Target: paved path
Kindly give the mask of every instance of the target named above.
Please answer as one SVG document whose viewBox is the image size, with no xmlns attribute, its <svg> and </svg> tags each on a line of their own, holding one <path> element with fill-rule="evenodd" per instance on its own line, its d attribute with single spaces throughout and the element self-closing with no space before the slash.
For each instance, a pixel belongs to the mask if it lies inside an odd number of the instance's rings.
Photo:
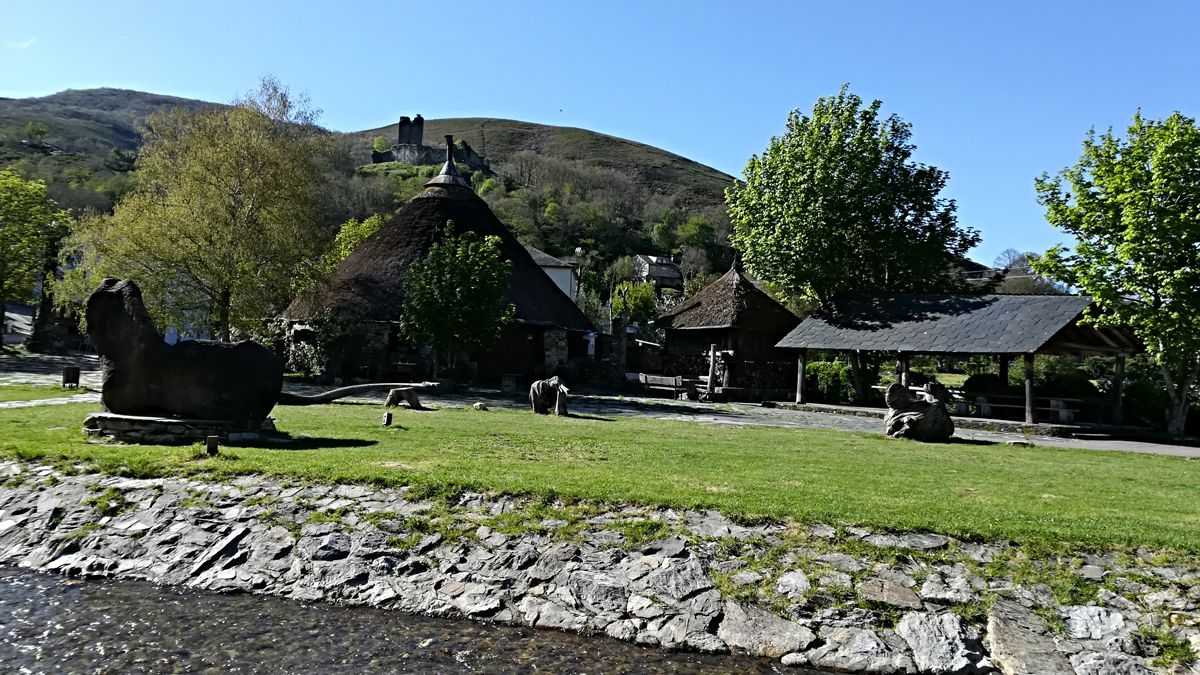
<svg viewBox="0 0 1200 675">
<path fill-rule="evenodd" d="M 570 408 L 575 413 L 611 418 L 628 417 L 686 421 L 715 425 L 738 426 L 753 425 L 882 433 L 882 420 L 873 418 L 827 413 L 793 411 L 739 403 L 715 404 L 652 398 L 595 395 L 591 396 L 572 396 Z M 987 443 L 1031 443 L 1035 445 L 1155 454 L 1200 459 L 1200 447 L 1140 441 L 1119 440 L 1103 436 L 1066 438 L 964 429 L 959 429 L 954 436 L 962 442 Z M 62 365 L 77 365 L 81 367 L 81 384 L 99 390 L 101 379 L 99 362 L 94 356 L 40 357 L 2 355 L 0 359 L 0 384 L 60 384 Z M 421 395 L 422 401 L 433 407 L 448 406 L 469 406 L 478 400 L 498 408 L 526 408 L 529 401 L 522 395 L 502 394 L 495 390 L 456 394 Z M 98 394 L 84 394 L 73 397 L 14 402 L 0 405 L 0 409 L 98 400 Z M 329 388 L 291 384 L 284 386 L 288 391 L 299 394 L 315 394 Z M 381 403 L 386 394 L 380 393 L 343 400 Z"/>
</svg>

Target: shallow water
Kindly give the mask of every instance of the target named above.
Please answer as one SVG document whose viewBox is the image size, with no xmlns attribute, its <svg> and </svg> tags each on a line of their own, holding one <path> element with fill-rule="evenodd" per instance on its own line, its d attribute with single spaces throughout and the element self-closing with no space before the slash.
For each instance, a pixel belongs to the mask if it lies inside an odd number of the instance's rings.
<svg viewBox="0 0 1200 675">
<path fill-rule="evenodd" d="M 299 673 L 762 673 L 791 672 L 772 660 L 675 652 L 637 646 L 610 639 L 508 626 L 494 626 L 463 620 L 437 619 L 375 609 L 304 603 L 268 596 L 210 594 L 131 581 L 79 580 L 0 567 L 0 673 L 159 673 L 182 672 L 233 673 L 276 672 Z"/>
</svg>

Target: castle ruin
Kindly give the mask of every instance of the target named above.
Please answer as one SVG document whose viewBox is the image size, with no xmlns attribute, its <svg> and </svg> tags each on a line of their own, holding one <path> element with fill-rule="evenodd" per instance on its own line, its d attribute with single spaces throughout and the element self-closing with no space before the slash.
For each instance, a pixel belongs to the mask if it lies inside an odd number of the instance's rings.
<svg viewBox="0 0 1200 675">
<path fill-rule="evenodd" d="M 424 127 L 424 118 L 418 113 L 414 118 L 402 116 L 398 120 L 396 142 L 388 151 L 381 152 L 372 150 L 372 163 L 399 162 L 413 166 L 438 165 L 444 161 L 444 150 L 427 146 L 423 143 Z M 495 175 L 485 160 L 464 140 L 458 140 L 454 150 L 454 161 L 464 164 L 474 171 L 481 171 L 488 176 Z"/>
</svg>

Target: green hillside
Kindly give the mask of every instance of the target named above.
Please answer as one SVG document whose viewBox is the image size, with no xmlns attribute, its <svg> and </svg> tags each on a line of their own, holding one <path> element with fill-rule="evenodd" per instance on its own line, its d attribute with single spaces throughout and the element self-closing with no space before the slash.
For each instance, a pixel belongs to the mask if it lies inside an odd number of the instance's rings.
<svg viewBox="0 0 1200 675">
<path fill-rule="evenodd" d="M 426 144 L 436 146 L 444 135 L 450 134 L 469 143 L 495 167 L 517 152 L 529 150 L 544 156 L 577 161 L 625 174 L 652 193 L 674 196 L 680 206 L 694 208 L 710 207 L 724 203 L 724 189 L 735 179 L 725 173 L 675 154 L 641 143 L 579 128 L 560 127 L 513 120 L 485 118 L 425 119 L 424 136 Z M 393 125 L 355 133 L 363 154 L 369 154 L 370 140 L 377 136 L 395 140 L 398 126 Z"/>
<path fill-rule="evenodd" d="M 65 91 L 45 97 L 0 100 L 0 167 L 20 163 L 24 173 L 50 180 L 55 197 L 71 202 L 83 199 L 77 192 L 97 191 L 101 183 L 127 168 L 112 152 L 135 150 L 139 142 L 138 126 L 153 111 L 176 106 L 197 109 L 214 103 L 123 89 L 101 88 Z M 494 166 L 501 165 L 516 152 L 527 151 L 622 173 L 651 193 L 673 198 L 684 209 L 702 209 L 724 203 L 723 192 L 733 178 L 717 170 L 652 146 L 582 129 L 489 118 L 426 119 L 425 144 L 437 146 L 442 135 L 451 134 L 468 142 Z M 346 133 L 353 141 L 356 156 L 364 163 L 369 162 L 370 140 L 376 136 L 396 138 L 395 124 L 380 128 Z M 45 125 L 45 136 L 35 140 L 26 133 L 30 121 Z M 65 176 L 73 168 L 73 179 Z"/>
</svg>

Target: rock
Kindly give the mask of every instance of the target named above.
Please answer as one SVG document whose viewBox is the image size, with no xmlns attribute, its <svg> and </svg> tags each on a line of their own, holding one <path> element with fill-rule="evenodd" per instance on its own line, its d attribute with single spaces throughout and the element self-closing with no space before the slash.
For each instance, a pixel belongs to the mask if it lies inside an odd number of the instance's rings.
<svg viewBox="0 0 1200 675">
<path fill-rule="evenodd" d="M 975 664 L 983 655 L 967 647 L 967 637 L 960 618 L 952 613 L 933 614 L 921 612 L 911 612 L 904 615 L 896 627 L 896 632 L 908 645 L 912 652 L 914 662 L 920 671 L 938 674 L 958 674 L 974 672 Z"/>
<path fill-rule="evenodd" d="M 978 596 L 973 589 L 965 574 L 949 568 L 944 567 L 931 572 L 920 589 L 920 597 L 927 601 L 946 603 L 966 603 L 976 600 Z"/>
<path fill-rule="evenodd" d="M 927 442 L 945 442 L 954 434 L 954 426 L 946 405 L 950 396 L 948 390 L 940 383 L 932 382 L 924 386 L 923 398 L 919 400 L 901 383 L 893 383 L 885 392 L 885 400 L 889 409 L 884 419 L 885 434 L 893 438 L 904 438 Z"/>
<path fill-rule="evenodd" d="M 575 570 L 568 576 L 567 587 L 582 606 L 597 614 L 608 613 L 620 613 L 625 610 L 628 599 L 628 592 L 622 583 L 614 576 L 601 572 L 582 570 Z"/>
<path fill-rule="evenodd" d="M 809 659 L 802 653 L 796 652 L 792 652 L 784 655 L 781 659 L 781 664 L 786 667 L 802 667 L 809 664 Z"/>
<path fill-rule="evenodd" d="M 211 547 L 199 557 L 188 573 L 193 578 L 210 566 L 217 560 L 222 557 L 231 555 L 238 546 L 238 542 L 250 532 L 249 528 L 244 526 L 236 528 L 226 536 Z"/>
<path fill-rule="evenodd" d="M 1153 675 L 1153 672 L 1144 659 L 1119 652 L 1082 652 L 1071 657 L 1071 662 L 1074 667 L 1076 675 Z"/>
<path fill-rule="evenodd" d="M 775 586 L 775 591 L 779 594 L 791 599 L 802 596 L 811 589 L 811 584 L 806 574 L 801 570 L 794 570 L 784 574 L 777 579 Z"/>
<path fill-rule="evenodd" d="M 473 409 L 480 411 L 486 411 L 490 409 L 485 403 L 481 402 L 477 402 L 473 404 Z"/>
<path fill-rule="evenodd" d="M 1084 565 L 1075 571 L 1075 573 L 1082 578 L 1092 581 L 1101 581 L 1108 572 L 1104 569 L 1095 565 Z"/>
<path fill-rule="evenodd" d="M 349 556 L 352 544 L 350 536 L 344 532 L 337 531 L 318 537 L 304 537 L 296 548 L 313 560 L 320 561 L 327 561 L 338 560 Z"/>
<path fill-rule="evenodd" d="M 858 584 L 857 590 L 860 597 L 866 600 L 896 607 L 914 609 L 921 609 L 923 605 L 921 598 L 913 591 L 889 579 L 873 578 L 864 581 Z"/>
<path fill-rule="evenodd" d="M 1070 606 L 1059 608 L 1059 614 L 1066 622 L 1068 636 L 1073 639 L 1094 640 L 1100 640 L 1121 632 L 1125 627 L 1124 618 L 1120 612 L 1105 608 L 1092 606 Z"/>
<path fill-rule="evenodd" d="M 928 533 L 905 533 L 901 534 L 872 534 L 865 537 L 864 541 L 880 548 L 900 548 L 918 550 L 934 550 L 946 547 L 950 540 L 945 536 Z"/>
<path fill-rule="evenodd" d="M 656 541 L 646 545 L 642 548 L 642 553 L 647 556 L 652 556 L 669 558 L 676 557 L 684 557 L 687 555 L 688 543 L 686 539 L 677 536 Z"/>
<path fill-rule="evenodd" d="M 762 580 L 763 576 L 756 572 L 749 570 L 742 570 L 730 576 L 729 581 L 736 586 L 745 586 L 756 585 Z"/>
<path fill-rule="evenodd" d="M 862 628 L 843 627 L 833 629 L 824 636 L 826 641 L 823 646 L 807 653 L 810 664 L 816 668 L 844 672 L 857 672 L 886 674 L 913 671 L 913 663 L 910 657 L 890 646 L 871 630 Z"/>
<path fill-rule="evenodd" d="M 577 557 L 580 549 L 573 545 L 564 543 L 553 546 L 546 550 L 538 560 L 527 572 L 527 578 L 533 581 L 542 581 L 552 579 L 566 566 L 567 562 Z"/>
<path fill-rule="evenodd" d="M 732 601 L 725 601 L 724 615 L 716 635 L 733 650 L 747 653 L 751 655 L 777 658 L 787 653 L 805 650 L 817 638 L 810 630 L 798 624 L 784 619 L 752 606 L 744 606 Z"/>
<path fill-rule="evenodd" d="M 614 621 L 605 628 L 605 632 L 608 636 L 619 640 L 628 641 L 633 641 L 637 634 L 638 630 L 638 624 L 635 620 L 629 619 Z"/>
<path fill-rule="evenodd" d="M 677 600 L 682 600 L 698 592 L 712 588 L 712 583 L 699 562 L 693 558 L 686 559 L 668 559 L 663 566 L 647 575 L 642 581 L 645 585 L 656 597 Z"/>
<path fill-rule="evenodd" d="M 865 566 L 853 557 L 843 553 L 834 552 L 821 555 L 813 559 L 817 562 L 828 564 L 843 572 L 854 573 L 864 570 Z"/>
<path fill-rule="evenodd" d="M 1056 649 L 1054 641 L 1046 635 L 1047 629 L 1043 620 L 1031 611 L 1011 601 L 1002 599 L 996 601 L 988 616 L 987 641 L 991 658 L 1005 675 L 1075 675 L 1074 669 Z"/>
<path fill-rule="evenodd" d="M 629 614 L 635 617 L 647 619 L 655 618 L 663 615 L 666 612 L 664 606 L 652 599 L 638 594 L 629 595 L 626 610 Z"/>
<path fill-rule="evenodd" d="M 834 527 L 824 524 L 814 524 L 809 526 L 808 531 L 812 536 L 824 539 L 834 539 L 837 535 L 837 531 Z"/>
</svg>

